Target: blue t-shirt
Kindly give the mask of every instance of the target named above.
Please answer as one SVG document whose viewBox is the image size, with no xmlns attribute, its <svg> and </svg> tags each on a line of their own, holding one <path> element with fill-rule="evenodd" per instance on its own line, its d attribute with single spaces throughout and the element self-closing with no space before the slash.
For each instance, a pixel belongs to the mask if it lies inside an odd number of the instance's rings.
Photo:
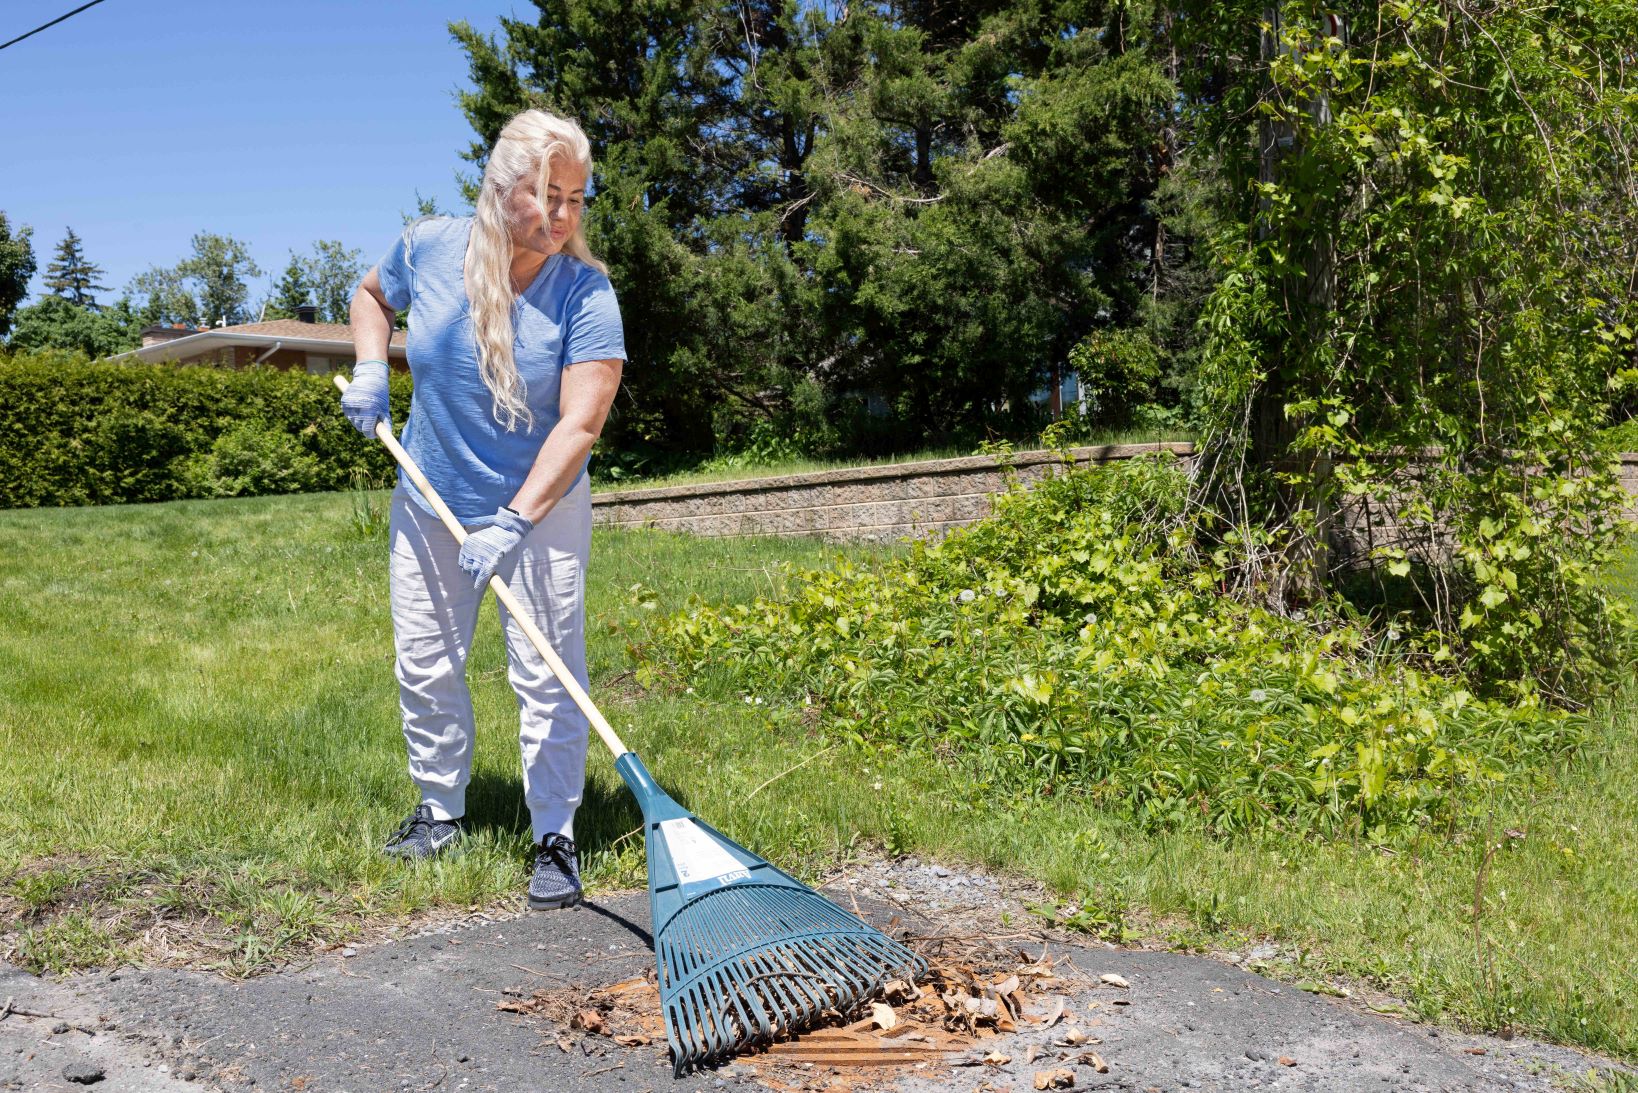
<svg viewBox="0 0 1638 1093">
<path fill-rule="evenodd" d="M 534 423 L 507 431 L 495 418 L 492 395 L 481 378 L 464 279 L 464 260 L 472 225 L 471 218 L 433 218 L 413 224 L 379 262 L 379 278 L 385 300 L 398 311 L 410 306 L 406 352 L 413 379 L 413 403 L 400 441 L 459 520 L 471 524 L 510 502 L 525 480 L 547 436 L 560 418 L 560 381 L 564 369 L 579 362 L 625 358 L 622 324 L 614 289 L 605 275 L 565 252 L 550 256 L 535 279 L 516 300 L 514 356 Z M 402 471 L 399 480 L 422 509 L 432 510 Z"/>
</svg>

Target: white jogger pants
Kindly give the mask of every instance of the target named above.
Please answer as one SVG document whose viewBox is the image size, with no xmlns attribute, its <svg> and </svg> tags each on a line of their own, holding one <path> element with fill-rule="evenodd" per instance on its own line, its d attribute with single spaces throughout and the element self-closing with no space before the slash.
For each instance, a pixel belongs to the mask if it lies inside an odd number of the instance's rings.
<svg viewBox="0 0 1638 1093">
<path fill-rule="evenodd" d="M 389 536 L 391 545 L 391 601 L 400 697 L 411 778 L 438 819 L 463 817 L 472 760 L 475 718 L 464 672 L 483 594 L 458 567 L 459 546 L 437 517 L 425 511 L 399 485 L 393 496 Z M 573 837 L 573 816 L 583 796 L 589 723 L 507 611 L 500 608 L 508 655 L 509 678 L 518 698 L 524 798 L 530 811 L 535 842 L 553 832 Z M 584 478 L 538 523 L 512 558 L 497 570 L 581 685 L 587 686 L 584 617 L 585 570 L 592 536 L 589 482 Z"/>
</svg>

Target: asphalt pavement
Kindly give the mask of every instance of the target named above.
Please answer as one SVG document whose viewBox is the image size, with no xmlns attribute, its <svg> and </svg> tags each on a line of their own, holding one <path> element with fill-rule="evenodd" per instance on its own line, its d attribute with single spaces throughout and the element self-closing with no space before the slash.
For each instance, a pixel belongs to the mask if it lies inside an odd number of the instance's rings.
<svg viewBox="0 0 1638 1093">
<path fill-rule="evenodd" d="M 242 981 L 185 969 L 118 969 L 49 982 L 0 966 L 0 995 L 41 1018 L 13 1013 L 0 1019 L 0 1088 L 56 1092 L 89 1088 L 152 1093 L 188 1090 L 384 1093 L 388 1091 L 686 1091 L 765 1086 L 787 1090 L 1030 1090 L 1041 1072 L 1067 1071 L 1075 1089 L 1172 1090 L 1549 1090 L 1603 1062 L 1560 1047 L 1455 1033 L 1373 1013 L 1354 1001 L 1315 995 L 1217 959 L 1066 941 L 1050 946 L 1064 978 L 1053 987 L 1065 1014 L 1048 1029 L 1032 1023 L 985 1042 L 986 1064 L 970 1051 L 918 1069 L 850 1074 L 844 1066 L 772 1070 L 754 1060 L 674 1080 L 663 1042 L 628 1045 L 571 1031 L 541 1012 L 509 1012 L 500 1005 L 548 990 L 573 995 L 635 978 L 653 968 L 646 893 L 615 893 L 564 911 L 465 915 L 414 934 L 319 954 L 309 963 Z M 902 883 L 884 886 L 879 872 L 842 879 L 828 894 L 879 923 L 935 932 L 958 909 Z M 1001 897 L 957 876 L 987 904 Z M 940 891 L 953 888 L 950 871 L 938 870 Z M 1125 988 L 1104 983 L 1105 974 L 1122 977 Z"/>
</svg>

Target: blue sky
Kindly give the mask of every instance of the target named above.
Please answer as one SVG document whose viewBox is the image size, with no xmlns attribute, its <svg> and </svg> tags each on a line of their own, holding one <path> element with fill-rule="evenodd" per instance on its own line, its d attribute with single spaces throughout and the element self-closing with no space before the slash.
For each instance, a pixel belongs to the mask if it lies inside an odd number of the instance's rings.
<svg viewBox="0 0 1638 1093">
<path fill-rule="evenodd" d="M 512 4 L 464 5 L 433 0 L 294 0 L 272 4 L 230 0 L 107 0 L 0 53 L 0 124 L 7 162 L 0 174 L 0 207 L 14 224 L 31 225 L 41 272 L 69 225 L 84 239 L 87 255 L 105 270 L 112 300 L 133 276 L 152 265 L 173 265 L 187 254 L 192 233 L 212 230 L 244 240 L 266 275 L 252 289 L 257 302 L 294 251 L 305 252 L 317 238 L 339 239 L 372 264 L 392 241 L 418 190 L 446 209 L 461 209 L 455 177 L 472 134 L 453 98 L 468 82 L 464 54 L 448 35 L 447 22 L 465 18 L 487 34 Z M 0 42 L 76 8 L 81 0 L 8 0 L 0 6 Z"/>
</svg>

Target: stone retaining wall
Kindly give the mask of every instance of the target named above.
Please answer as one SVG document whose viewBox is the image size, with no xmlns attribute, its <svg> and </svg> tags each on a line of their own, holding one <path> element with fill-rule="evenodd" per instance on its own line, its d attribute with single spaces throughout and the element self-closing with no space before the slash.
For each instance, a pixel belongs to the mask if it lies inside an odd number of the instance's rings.
<svg viewBox="0 0 1638 1093">
<path fill-rule="evenodd" d="M 837 541 L 890 541 L 905 537 L 926 537 L 978 520 L 989 513 L 992 495 L 1006 488 L 1005 471 L 991 455 L 843 469 L 740 481 L 692 484 L 674 487 L 599 492 L 593 496 L 594 524 L 606 527 L 651 527 L 710 536 L 754 535 L 815 536 Z M 1077 463 L 1107 463 L 1168 452 L 1186 462 L 1193 458 L 1193 445 L 1184 443 L 1084 447 L 1072 450 Z M 1053 472 L 1060 462 L 1053 452 L 1017 452 L 1010 460 L 1014 472 L 1028 482 Z M 1628 513 L 1638 519 L 1638 452 L 1622 455 L 1621 481 L 1635 501 Z"/>
<path fill-rule="evenodd" d="M 665 488 L 601 492 L 593 496 L 594 525 L 608 527 L 647 527 L 686 531 L 705 536 L 769 535 L 782 536 L 816 536 L 839 541 L 883 541 L 935 535 L 989 515 L 992 495 L 1006 488 L 1006 472 L 991 455 L 851 468 L 742 481 L 694 484 Z M 1192 458 L 1192 445 L 1184 443 L 1083 447 L 1071 451 L 1078 464 L 1113 462 L 1169 452 L 1183 459 Z M 1026 481 L 1037 480 L 1062 464 L 1054 452 L 1034 451 L 1014 454 L 1009 461 L 1013 472 Z"/>
</svg>

